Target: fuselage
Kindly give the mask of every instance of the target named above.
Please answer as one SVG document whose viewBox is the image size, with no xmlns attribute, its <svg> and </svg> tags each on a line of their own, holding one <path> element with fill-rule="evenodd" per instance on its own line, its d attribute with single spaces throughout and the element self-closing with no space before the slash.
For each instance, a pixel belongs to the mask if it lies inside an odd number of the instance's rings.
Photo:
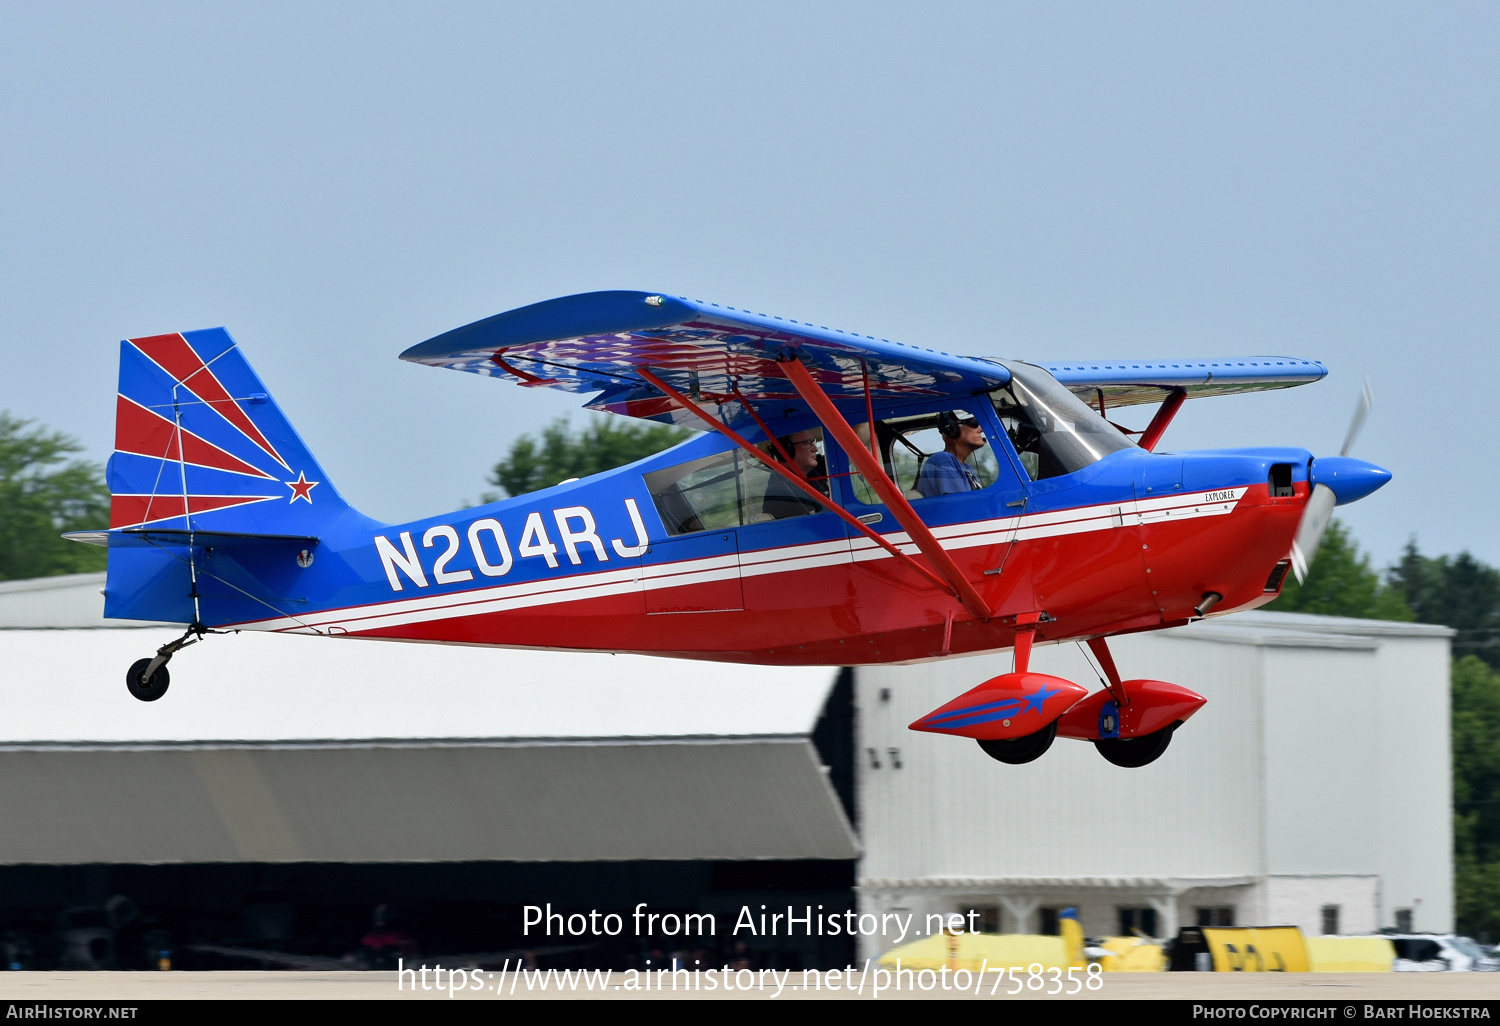
<svg viewBox="0 0 1500 1026">
<path fill-rule="evenodd" d="M 1276 597 L 1308 491 L 1309 453 L 1299 448 L 1153 454 L 1131 446 L 1070 473 L 1032 480 L 998 420 L 984 423 L 998 462 L 997 478 L 980 490 L 913 499 L 912 504 L 995 613 L 980 621 L 910 566 L 827 511 L 781 519 L 722 508 L 686 524 L 653 481 L 680 480 L 683 466 L 713 466 L 736 446 L 710 432 L 630 466 L 525 495 L 407 524 L 383 525 L 352 512 L 325 527 L 311 563 L 286 577 L 309 600 L 288 596 L 294 615 L 267 617 L 265 608 L 224 589 L 212 607 L 224 611 L 213 626 L 439 643 L 631 652 L 754 663 L 842 665 L 906 661 L 1010 647 L 1017 613 L 1045 613 L 1036 638 L 1043 642 L 1159 628 L 1187 622 L 1206 593 L 1218 593 L 1216 613 L 1253 607 Z M 830 497 L 916 560 L 922 559 L 887 509 L 855 485 L 844 453 L 827 446 Z M 230 585 L 249 570 L 220 563 L 215 573 Z M 287 584 L 258 579 L 245 590 L 285 592 Z"/>
</svg>

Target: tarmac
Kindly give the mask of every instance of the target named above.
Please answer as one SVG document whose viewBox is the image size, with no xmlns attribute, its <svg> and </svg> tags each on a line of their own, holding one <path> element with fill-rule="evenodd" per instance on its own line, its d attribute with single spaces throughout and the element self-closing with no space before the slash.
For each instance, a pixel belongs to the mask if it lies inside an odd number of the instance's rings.
<svg viewBox="0 0 1500 1026">
<path fill-rule="evenodd" d="M 932 990 L 875 993 L 876 974 L 853 973 L 839 990 L 801 988 L 801 973 L 793 970 L 779 992 L 773 982 L 763 977 L 766 986 L 733 990 L 630 990 L 624 985 L 630 975 L 615 971 L 602 989 L 559 990 L 546 974 L 486 973 L 480 989 L 414 991 L 409 979 L 398 992 L 395 972 L 325 971 L 121 972 L 45 971 L 0 972 L 0 1002 L 118 1002 L 175 1000 L 388 1000 L 405 1001 L 677 999 L 820 1000 L 888 1000 L 899 997 L 926 1000 L 1102 1000 L 1291 1001 L 1342 1004 L 1342 1017 L 1355 1018 L 1360 1001 L 1474 1002 L 1500 1001 L 1500 973 L 1106 973 L 1097 990 L 1082 989 L 1074 995 L 1027 991 L 1008 996 L 1006 983 L 994 989 L 989 982 L 962 992 L 933 985 Z"/>
</svg>

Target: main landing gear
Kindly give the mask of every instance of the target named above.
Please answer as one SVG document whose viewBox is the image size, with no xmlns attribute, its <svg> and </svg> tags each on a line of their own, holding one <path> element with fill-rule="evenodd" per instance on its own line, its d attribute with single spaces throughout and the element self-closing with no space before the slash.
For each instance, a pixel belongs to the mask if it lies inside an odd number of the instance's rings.
<svg viewBox="0 0 1500 1026">
<path fill-rule="evenodd" d="M 1126 739 L 1101 739 L 1093 742 L 1100 755 L 1114 765 L 1125 768 L 1138 768 L 1152 763 L 1165 752 L 1176 729 L 1183 721 L 1177 721 L 1168 727 L 1141 737 Z"/>
<path fill-rule="evenodd" d="M 1103 637 L 1088 641 L 1108 682 L 1103 689 L 1090 696 L 1083 686 L 1058 677 L 1029 671 L 1029 658 L 1036 627 L 1046 614 L 1028 614 L 1017 618 L 1014 672 L 996 676 L 910 725 L 912 729 L 973 737 L 988 757 L 1013 766 L 1032 762 L 1046 752 L 1058 736 L 1091 742 L 1106 762 L 1125 768 L 1138 768 L 1154 762 L 1167 750 L 1176 729 L 1203 705 L 1206 699 L 1186 688 L 1157 680 L 1121 680 Z"/>
<path fill-rule="evenodd" d="M 1178 721 L 1166 728 L 1137 738 L 1112 738 L 1093 740 L 1094 747 L 1107 762 L 1123 768 L 1140 768 L 1157 760 L 1166 750 L 1176 729 L 1182 722 Z M 979 747 L 991 758 L 1006 764 L 1019 765 L 1036 760 L 1050 748 L 1058 733 L 1058 722 L 1054 721 L 1045 728 L 1032 734 L 1011 740 L 978 740 Z"/>
<path fill-rule="evenodd" d="M 1010 740 L 998 739 L 993 740 L 979 739 L 977 742 L 983 751 L 992 758 L 1005 764 L 1018 765 L 1028 763 L 1037 759 L 1050 748 L 1057 735 L 1057 721 L 1055 720 L 1042 729 L 1031 734 Z"/>
<path fill-rule="evenodd" d="M 140 701 L 151 702 L 161 698 L 169 688 L 170 678 L 166 665 L 177 651 L 201 641 L 206 634 L 223 632 L 211 631 L 199 624 L 194 624 L 179 638 L 160 647 L 154 657 L 136 660 L 127 671 L 126 684 L 131 695 Z"/>
</svg>

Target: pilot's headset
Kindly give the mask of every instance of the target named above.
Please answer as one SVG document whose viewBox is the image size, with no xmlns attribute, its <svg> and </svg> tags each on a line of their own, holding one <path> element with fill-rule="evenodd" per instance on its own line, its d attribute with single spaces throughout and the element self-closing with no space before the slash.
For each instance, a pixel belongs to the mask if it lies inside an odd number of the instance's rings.
<svg viewBox="0 0 1500 1026">
<path fill-rule="evenodd" d="M 962 427 L 965 423 L 977 424 L 977 419 L 965 411 L 942 411 L 937 417 L 936 426 L 942 436 L 947 439 L 956 439 L 960 437 Z"/>
</svg>

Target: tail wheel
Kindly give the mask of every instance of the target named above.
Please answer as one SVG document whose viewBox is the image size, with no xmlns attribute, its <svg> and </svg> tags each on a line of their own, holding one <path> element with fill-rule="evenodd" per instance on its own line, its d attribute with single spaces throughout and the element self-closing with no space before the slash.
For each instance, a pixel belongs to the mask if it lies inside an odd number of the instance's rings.
<svg viewBox="0 0 1500 1026">
<path fill-rule="evenodd" d="M 1169 745 L 1173 734 L 1182 721 L 1178 721 L 1168 727 L 1141 737 L 1129 739 L 1101 739 L 1093 742 L 1099 752 L 1106 760 L 1114 765 L 1126 768 L 1138 768 L 1152 763 L 1162 755 Z"/>
<path fill-rule="evenodd" d="M 133 663 L 127 673 L 126 683 L 131 695 L 139 700 L 149 702 L 159 699 L 168 689 L 170 677 L 166 666 L 162 665 L 153 673 L 148 681 L 143 679 L 143 674 L 150 665 L 152 659 L 144 658 Z"/>
<path fill-rule="evenodd" d="M 1041 730 L 1020 738 L 1005 740 L 977 740 L 978 745 L 992 758 L 1003 763 L 1017 765 L 1031 762 L 1038 758 L 1050 748 L 1057 734 L 1057 721 L 1055 720 Z"/>
</svg>

